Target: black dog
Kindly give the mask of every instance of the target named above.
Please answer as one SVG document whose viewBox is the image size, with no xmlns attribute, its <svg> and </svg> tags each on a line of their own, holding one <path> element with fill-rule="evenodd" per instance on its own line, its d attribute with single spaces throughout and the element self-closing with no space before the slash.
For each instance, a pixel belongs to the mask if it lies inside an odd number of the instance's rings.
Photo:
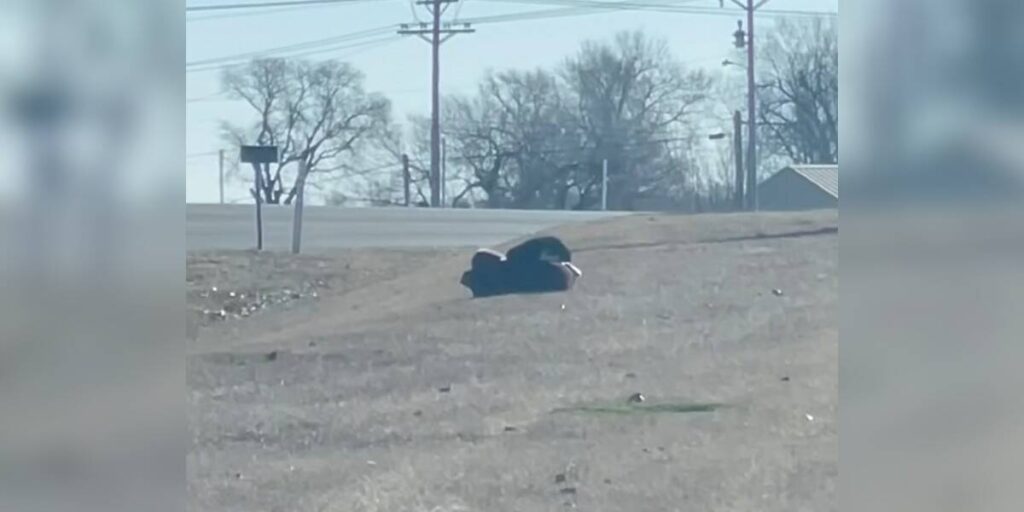
<svg viewBox="0 0 1024 512">
<path fill-rule="evenodd" d="M 541 260 L 555 262 L 571 262 L 571 252 L 559 238 L 551 236 L 545 236 L 528 240 L 508 250 L 506 257 L 510 261 L 536 261 Z"/>
<path fill-rule="evenodd" d="M 460 283 L 470 289 L 475 297 L 487 297 L 515 293 L 536 293 L 562 291 L 570 290 L 578 277 L 583 273 L 571 263 L 571 252 L 557 237 L 539 237 L 527 241 L 510 249 L 507 256 L 493 250 L 483 249 L 476 252 L 471 261 L 471 269 L 463 273 Z"/>
</svg>

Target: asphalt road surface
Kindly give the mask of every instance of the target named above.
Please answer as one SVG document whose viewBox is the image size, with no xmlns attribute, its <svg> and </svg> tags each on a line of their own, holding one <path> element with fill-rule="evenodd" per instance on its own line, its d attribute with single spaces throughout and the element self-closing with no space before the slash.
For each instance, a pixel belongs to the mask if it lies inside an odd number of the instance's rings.
<svg viewBox="0 0 1024 512">
<path fill-rule="evenodd" d="M 495 244 L 559 225 L 593 220 L 622 214 L 607 212 L 395 208 L 348 208 L 308 206 L 303 217 L 303 249 L 387 247 L 438 247 L 481 246 Z M 251 205 L 188 204 L 186 208 L 186 245 L 188 250 L 254 248 L 256 243 L 255 208 Z M 290 249 L 293 206 L 265 205 L 263 209 L 264 249 Z"/>
</svg>

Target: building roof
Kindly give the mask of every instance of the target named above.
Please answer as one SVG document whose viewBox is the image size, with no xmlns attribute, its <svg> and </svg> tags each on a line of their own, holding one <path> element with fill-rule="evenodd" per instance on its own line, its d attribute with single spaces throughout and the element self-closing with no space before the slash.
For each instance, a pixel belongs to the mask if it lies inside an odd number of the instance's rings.
<svg viewBox="0 0 1024 512">
<path fill-rule="evenodd" d="M 838 165 L 791 165 L 789 168 L 836 199 L 839 199 L 839 176 Z"/>
</svg>

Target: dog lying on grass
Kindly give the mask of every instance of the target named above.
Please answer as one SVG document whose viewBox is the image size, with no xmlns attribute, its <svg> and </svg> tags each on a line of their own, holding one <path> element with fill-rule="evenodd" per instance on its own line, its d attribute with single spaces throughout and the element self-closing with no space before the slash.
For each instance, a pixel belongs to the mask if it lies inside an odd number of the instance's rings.
<svg viewBox="0 0 1024 512">
<path fill-rule="evenodd" d="M 576 279 L 582 275 L 581 270 L 571 263 L 571 253 L 561 240 L 555 237 L 545 236 L 528 240 L 512 248 L 505 254 L 489 249 L 480 249 L 472 257 L 470 270 L 463 273 L 460 283 L 470 289 L 474 298 L 520 293 L 537 293 L 566 291 L 572 288 Z"/>
</svg>

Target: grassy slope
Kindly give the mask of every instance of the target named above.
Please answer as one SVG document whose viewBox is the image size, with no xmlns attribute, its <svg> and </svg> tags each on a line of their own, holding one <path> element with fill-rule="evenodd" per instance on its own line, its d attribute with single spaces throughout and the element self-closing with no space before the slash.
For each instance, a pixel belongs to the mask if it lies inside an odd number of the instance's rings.
<svg viewBox="0 0 1024 512">
<path fill-rule="evenodd" d="M 430 258 L 427 267 L 326 297 L 310 308 L 272 314 L 210 329 L 190 348 L 189 369 L 192 442 L 189 459 L 190 502 L 200 510 L 441 510 L 561 510 L 574 505 L 583 510 L 836 510 L 838 237 L 835 213 L 633 217 L 574 227 L 561 233 L 585 274 L 571 293 L 469 300 L 456 281 L 469 256 Z M 644 392 L 649 409 L 633 410 L 623 402 L 633 392 Z M 727 404 L 712 412 L 678 412 L 703 403 Z"/>
</svg>

